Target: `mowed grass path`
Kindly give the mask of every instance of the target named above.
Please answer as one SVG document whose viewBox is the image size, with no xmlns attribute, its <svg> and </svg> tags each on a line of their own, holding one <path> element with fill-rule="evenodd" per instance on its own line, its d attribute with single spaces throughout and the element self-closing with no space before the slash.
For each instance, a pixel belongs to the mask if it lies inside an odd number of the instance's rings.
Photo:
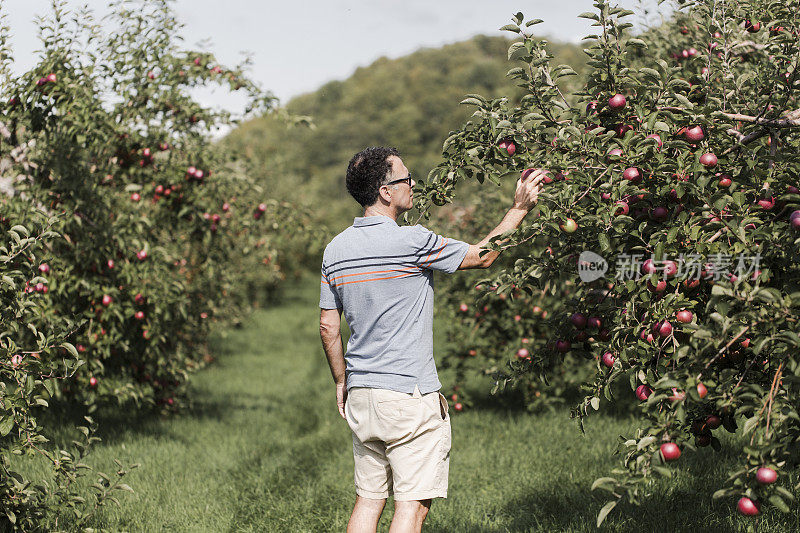
<svg viewBox="0 0 800 533">
<path fill-rule="evenodd" d="M 126 478 L 136 494 L 120 493 L 121 505 L 104 507 L 93 525 L 110 531 L 320 531 L 344 531 L 354 500 L 352 443 L 349 429 L 335 408 L 334 388 L 318 335 L 318 285 L 315 279 L 290 289 L 285 304 L 256 312 L 243 328 L 214 343 L 219 362 L 193 376 L 191 409 L 171 418 L 144 417 L 100 419 L 102 441 L 86 461 L 102 470 L 114 471 L 113 458 L 142 464 Z M 453 414 L 449 499 L 435 499 L 424 530 L 432 532 L 595 531 L 595 516 L 605 499 L 589 490 L 593 479 L 608 474 L 617 463 L 611 454 L 619 434 L 627 434 L 633 421 L 600 414 L 588 420 L 585 438 L 565 411 L 544 415 L 485 410 Z M 613 512 L 601 530 L 663 532 L 699 530 L 741 531 L 754 522 L 734 516 L 735 501 L 712 503 L 709 495 L 723 483 L 731 458 L 708 450 L 682 456 L 674 483 L 659 485 L 640 507 L 623 506 Z M 758 531 L 800 531 L 799 519 L 769 511 L 762 519 Z M 394 505 L 390 498 L 378 530 L 387 532 Z M 707 464 L 704 475 L 689 474 L 689 465 Z"/>
</svg>

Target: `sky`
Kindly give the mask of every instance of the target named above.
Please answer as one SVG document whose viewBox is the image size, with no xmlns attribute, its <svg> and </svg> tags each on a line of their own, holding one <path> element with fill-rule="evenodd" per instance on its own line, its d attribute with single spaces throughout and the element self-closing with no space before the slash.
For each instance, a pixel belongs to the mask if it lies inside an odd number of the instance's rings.
<svg viewBox="0 0 800 533">
<path fill-rule="evenodd" d="M 435 47 L 467 39 L 477 34 L 512 35 L 497 29 L 510 22 L 515 12 L 522 11 L 526 17 L 544 19 L 537 34 L 563 41 L 577 42 L 591 31 L 589 20 L 576 18 L 579 13 L 593 10 L 591 0 L 402 0 L 314 0 L 292 1 L 256 0 L 177 0 L 173 4 L 178 20 L 185 25 L 181 33 L 186 46 L 193 47 L 203 41 L 223 64 L 234 65 L 243 59 L 242 51 L 251 53 L 254 61 L 250 76 L 285 102 L 293 96 L 312 91 L 329 81 L 347 79 L 357 67 L 367 66 L 382 56 L 394 58 L 406 55 L 422 47 Z M 34 65 L 39 44 L 34 18 L 50 12 L 51 0 L 0 0 L 0 12 L 6 15 L 5 23 L 10 27 L 16 72 L 22 72 Z M 224 91 L 198 90 L 196 96 L 203 104 L 217 106 L 236 112 L 240 111 L 245 102 Z M 620 5 L 641 13 L 649 9 L 648 22 L 658 21 L 657 0 L 618 0 Z M 98 19 L 109 11 L 108 0 L 67 0 L 67 6 L 74 8 L 86 4 L 96 13 Z M 645 20 L 637 16 L 632 22 Z"/>
</svg>

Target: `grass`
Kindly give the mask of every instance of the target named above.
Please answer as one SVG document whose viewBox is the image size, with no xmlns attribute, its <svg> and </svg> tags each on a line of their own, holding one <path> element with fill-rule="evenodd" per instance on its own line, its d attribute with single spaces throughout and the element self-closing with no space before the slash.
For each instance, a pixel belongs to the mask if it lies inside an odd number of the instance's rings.
<svg viewBox="0 0 800 533">
<path fill-rule="evenodd" d="M 243 328 L 215 341 L 218 362 L 192 378 L 192 405 L 182 414 L 166 419 L 144 416 L 96 417 L 103 440 L 86 461 L 106 473 L 114 470 L 113 458 L 142 464 L 126 478 L 136 494 L 120 493 L 121 505 L 102 508 L 93 526 L 113 531 L 274 531 L 279 532 L 344 531 L 355 498 L 351 433 L 335 407 L 334 388 L 318 334 L 318 291 L 315 278 L 288 291 L 284 305 L 255 312 Z M 434 500 L 424 531 L 433 532 L 597 531 L 594 520 L 605 498 L 589 490 L 594 479 L 608 474 L 618 461 L 611 455 L 619 434 L 629 434 L 633 419 L 600 414 L 588 420 L 586 437 L 581 436 L 565 410 L 540 416 L 485 408 L 453 415 L 449 498 Z M 696 454 L 684 453 L 672 482 L 658 484 L 639 507 L 623 505 L 610 515 L 601 531 L 744 531 L 756 521 L 735 516 L 735 501 L 711 502 L 710 494 L 723 483 L 734 456 L 705 449 Z M 757 531 L 800 531 L 800 519 L 770 510 L 762 515 Z M 393 510 L 390 499 L 378 529 L 387 531 Z M 725 450 L 738 447 L 734 440 L 726 439 Z M 68 441 L 65 429 L 54 435 Z"/>
</svg>

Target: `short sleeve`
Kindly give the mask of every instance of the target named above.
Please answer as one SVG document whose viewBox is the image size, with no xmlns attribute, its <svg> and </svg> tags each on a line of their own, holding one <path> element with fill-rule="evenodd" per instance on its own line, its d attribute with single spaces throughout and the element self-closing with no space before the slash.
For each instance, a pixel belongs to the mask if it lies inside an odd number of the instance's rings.
<svg viewBox="0 0 800 533">
<path fill-rule="evenodd" d="M 419 267 L 451 273 L 457 271 L 468 251 L 469 247 L 468 243 L 439 235 L 420 225 L 414 225 L 413 230 L 413 243 L 415 263 Z"/>
<path fill-rule="evenodd" d="M 321 282 L 319 307 L 323 309 L 341 309 L 342 305 L 339 296 L 333 287 L 331 287 L 330 282 L 327 275 L 326 276 L 324 264 L 321 270 Z"/>
</svg>

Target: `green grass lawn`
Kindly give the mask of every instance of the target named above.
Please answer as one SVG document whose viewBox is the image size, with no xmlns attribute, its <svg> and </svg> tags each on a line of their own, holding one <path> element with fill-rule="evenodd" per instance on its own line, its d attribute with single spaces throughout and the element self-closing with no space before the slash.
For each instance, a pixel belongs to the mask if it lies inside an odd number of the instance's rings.
<svg viewBox="0 0 800 533">
<path fill-rule="evenodd" d="M 242 328 L 214 341 L 218 362 L 192 377 L 192 405 L 183 413 L 168 419 L 144 416 L 96 417 L 103 440 L 86 461 L 106 473 L 114 470 L 113 458 L 142 464 L 125 479 L 136 494 L 120 493 L 121 505 L 104 507 L 93 526 L 112 531 L 344 531 L 354 500 L 352 443 L 349 428 L 336 409 L 333 384 L 318 335 L 318 287 L 315 277 L 306 285 L 289 289 L 284 305 L 256 312 Z M 618 434 L 629 432 L 633 420 L 601 414 L 587 420 L 587 435 L 582 437 L 566 411 L 541 415 L 485 409 L 453 414 L 449 498 L 435 500 L 425 526 L 425 532 L 595 531 L 595 517 L 605 498 L 590 491 L 592 480 L 606 474 L 617 464 L 612 454 Z M 682 456 L 672 483 L 658 485 L 640 507 L 623 506 L 612 512 L 602 531 L 742 531 L 757 521 L 741 519 L 734 514 L 735 501 L 711 502 L 711 493 L 723 483 L 732 458 L 708 449 Z M 768 510 L 758 524 L 758 531 L 800 531 L 800 518 Z M 390 499 L 378 530 L 388 530 L 393 504 Z M 736 448 L 736 442 L 726 438 L 725 447 Z"/>
</svg>

